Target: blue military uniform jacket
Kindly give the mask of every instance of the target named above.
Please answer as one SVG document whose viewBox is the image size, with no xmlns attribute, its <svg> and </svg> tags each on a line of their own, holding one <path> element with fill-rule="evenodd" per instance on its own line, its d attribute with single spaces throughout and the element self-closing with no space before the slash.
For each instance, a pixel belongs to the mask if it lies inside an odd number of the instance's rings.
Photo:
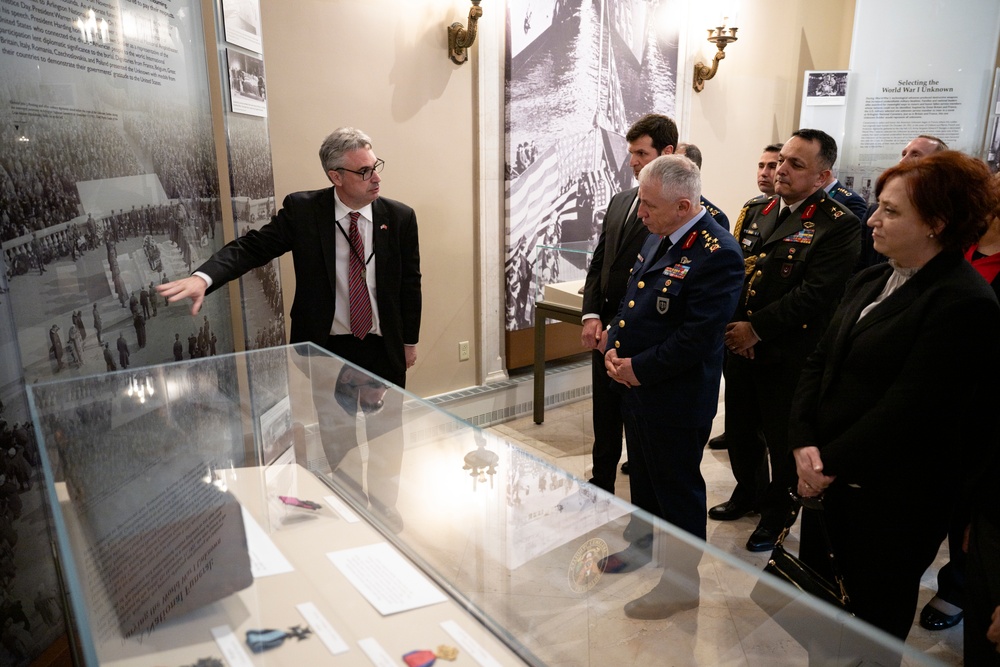
<svg viewBox="0 0 1000 667">
<path fill-rule="evenodd" d="M 703 196 L 701 196 L 700 201 L 701 204 L 715 220 L 715 221 L 727 231 L 731 230 L 730 221 L 724 212 L 708 200 Z"/>
<path fill-rule="evenodd" d="M 639 254 L 618 313 L 612 321 L 608 338 L 608 349 L 615 348 L 619 357 L 632 359 L 632 367 L 640 383 L 638 387 L 623 390 L 665 396 L 656 409 L 679 427 L 699 427 L 711 420 L 716 412 L 722 361 L 722 343 L 724 328 L 735 307 L 743 279 L 743 258 L 736 241 L 706 212 L 683 237 L 655 262 L 651 261 L 661 241 L 659 235 L 650 235 Z"/>
<path fill-rule="evenodd" d="M 829 190 L 829 196 L 834 200 L 842 204 L 856 216 L 863 223 L 867 218 L 868 203 L 861 195 L 846 187 L 837 180 Z"/>
</svg>

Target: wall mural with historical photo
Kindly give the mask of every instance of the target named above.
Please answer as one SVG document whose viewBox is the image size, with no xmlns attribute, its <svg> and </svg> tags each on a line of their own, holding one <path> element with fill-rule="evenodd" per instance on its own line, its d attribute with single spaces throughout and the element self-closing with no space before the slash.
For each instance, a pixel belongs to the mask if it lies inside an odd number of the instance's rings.
<svg viewBox="0 0 1000 667">
<path fill-rule="evenodd" d="M 155 285 L 186 275 L 222 244 L 220 205 L 200 7 L 178 0 L 120 0 L 83 5 L 67 0 L 26 1 L 0 4 L 0 235 L 3 278 L 0 374 L 0 441 L 6 453 L 0 484 L 0 623 L 12 618 L 12 640 L 0 642 L 0 664 L 24 664 L 62 632 L 38 480 L 37 451 L 24 425 L 30 422 L 22 386 L 233 351 L 228 299 L 224 292 L 208 301 L 196 321 L 186 305 L 167 306 L 154 292 Z M 5 472 L 25 468 L 29 471 L 27 480 Z"/>
<path fill-rule="evenodd" d="M 611 195 L 632 185 L 625 135 L 629 126 L 645 113 L 655 112 L 674 116 L 678 58 L 678 26 L 666 27 L 661 17 L 670 0 L 511 0 L 507 3 L 506 160 L 507 231 L 506 240 L 506 329 L 510 331 L 533 326 L 537 245 L 589 241 L 595 247 L 603 214 Z M 536 267 L 546 283 L 557 280 L 558 266 Z"/>
</svg>

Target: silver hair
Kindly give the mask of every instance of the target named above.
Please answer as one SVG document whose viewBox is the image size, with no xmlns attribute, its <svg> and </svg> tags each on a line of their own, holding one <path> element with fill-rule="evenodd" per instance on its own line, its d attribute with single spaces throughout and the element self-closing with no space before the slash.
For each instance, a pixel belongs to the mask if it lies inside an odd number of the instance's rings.
<svg viewBox="0 0 1000 667">
<path fill-rule="evenodd" d="M 344 156 L 349 152 L 360 149 L 370 149 L 372 145 L 370 137 L 358 129 L 347 127 L 342 127 L 337 129 L 324 139 L 319 151 L 319 155 L 325 172 L 342 167 Z"/>
<path fill-rule="evenodd" d="M 693 161 L 684 156 L 670 154 L 658 157 L 643 167 L 639 175 L 639 183 L 651 186 L 659 185 L 663 197 L 668 200 L 681 199 L 687 199 L 691 201 L 693 208 L 699 205 L 702 187 L 701 182 L 700 171 Z"/>
</svg>

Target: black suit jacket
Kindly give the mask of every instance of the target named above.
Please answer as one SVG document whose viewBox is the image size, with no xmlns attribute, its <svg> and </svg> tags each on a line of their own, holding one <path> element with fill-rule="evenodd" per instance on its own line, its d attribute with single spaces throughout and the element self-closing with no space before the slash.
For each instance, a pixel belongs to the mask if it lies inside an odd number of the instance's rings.
<svg viewBox="0 0 1000 667">
<path fill-rule="evenodd" d="M 978 436 L 973 429 L 995 421 L 1000 325 L 1000 309 L 993 291 L 960 254 L 942 252 L 858 322 L 859 313 L 879 295 L 893 270 L 888 263 L 871 268 L 856 276 L 816 350 L 810 355 L 800 377 L 790 425 L 792 447 L 819 446 L 826 474 L 838 476 L 835 484 L 858 484 L 869 495 L 890 498 L 880 510 L 923 521 L 958 498 L 954 483 L 970 450 L 983 450 L 996 444 L 995 429 L 992 441 Z"/>
<path fill-rule="evenodd" d="M 291 344 L 310 341 L 320 346 L 327 345 L 336 308 L 335 236 L 336 232 L 334 187 L 327 189 L 294 193 L 287 196 L 278 214 L 260 230 L 253 230 L 223 247 L 197 270 L 211 276 L 213 283 L 209 292 L 287 252 L 292 251 L 296 281 L 295 294 L 291 311 Z M 421 314 L 421 284 L 417 224 L 413 208 L 381 196 L 372 203 L 377 305 L 381 332 L 390 361 L 400 374 L 405 374 L 404 344 L 418 343 Z"/>
<path fill-rule="evenodd" d="M 607 325 L 615 314 L 624 295 L 629 275 L 637 255 L 649 233 L 643 224 L 636 219 L 638 187 L 616 194 L 610 201 L 604 219 L 598 244 L 592 257 L 585 282 L 583 302 L 583 313 L 599 313 L 603 325 Z"/>
</svg>

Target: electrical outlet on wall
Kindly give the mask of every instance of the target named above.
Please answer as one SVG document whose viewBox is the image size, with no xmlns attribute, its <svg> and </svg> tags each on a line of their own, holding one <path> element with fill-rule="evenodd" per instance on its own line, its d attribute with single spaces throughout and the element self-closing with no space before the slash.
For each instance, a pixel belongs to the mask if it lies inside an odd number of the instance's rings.
<svg viewBox="0 0 1000 667">
<path fill-rule="evenodd" d="M 468 341 L 464 341 L 459 343 L 459 361 L 468 361 L 470 358 L 470 350 Z"/>
</svg>

